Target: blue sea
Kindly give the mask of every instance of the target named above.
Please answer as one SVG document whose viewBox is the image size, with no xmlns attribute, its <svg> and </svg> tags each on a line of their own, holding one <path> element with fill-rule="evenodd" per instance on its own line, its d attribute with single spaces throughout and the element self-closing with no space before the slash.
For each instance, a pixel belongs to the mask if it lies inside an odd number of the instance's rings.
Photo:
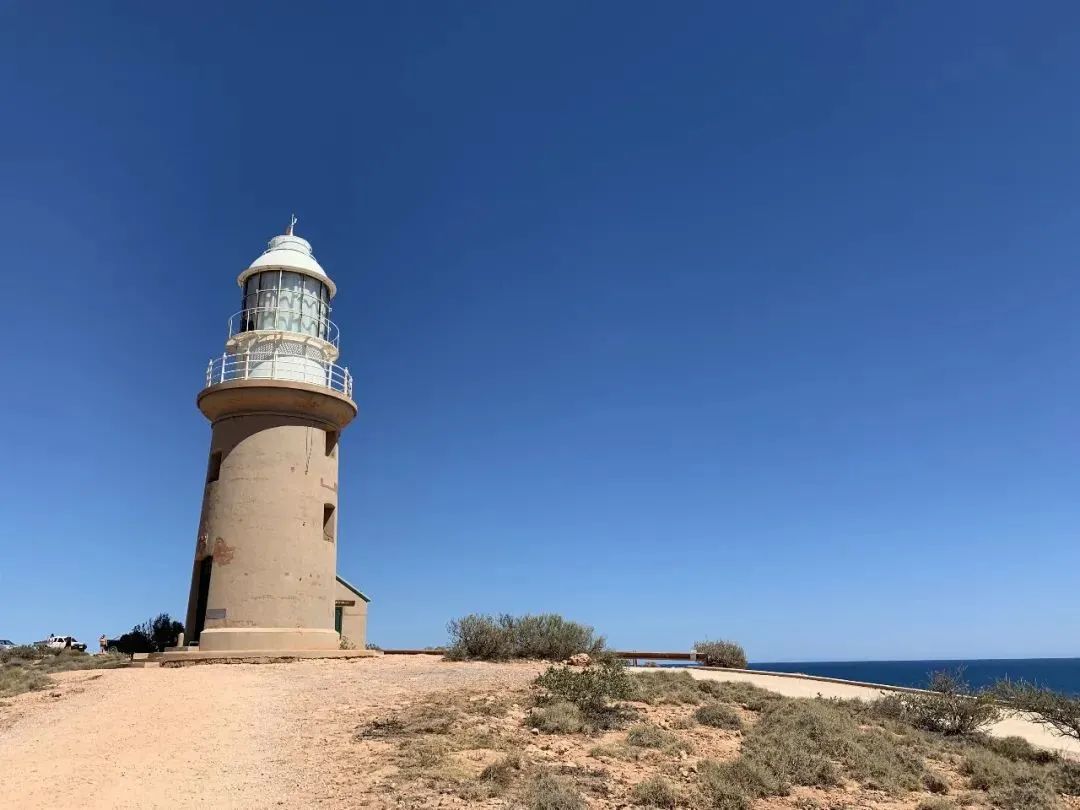
<svg viewBox="0 0 1080 810">
<path fill-rule="evenodd" d="M 1024 680 L 1061 692 L 1080 695 L 1080 658 L 1049 658 L 1045 659 L 998 659 L 952 660 L 807 662 L 751 662 L 748 668 L 768 671 L 798 673 L 874 683 L 910 687 L 926 687 L 931 672 L 963 668 L 963 679 L 973 688 L 988 686 L 1001 679 Z"/>
</svg>

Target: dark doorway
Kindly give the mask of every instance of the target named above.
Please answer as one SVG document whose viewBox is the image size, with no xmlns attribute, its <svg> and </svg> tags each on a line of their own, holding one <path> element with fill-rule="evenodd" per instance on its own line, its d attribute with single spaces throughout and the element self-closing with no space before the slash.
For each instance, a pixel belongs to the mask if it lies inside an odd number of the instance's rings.
<svg viewBox="0 0 1080 810">
<path fill-rule="evenodd" d="M 212 569 L 213 556 L 207 556 L 202 559 L 199 565 L 197 599 L 195 617 L 195 624 L 190 640 L 198 641 L 205 624 L 209 588 Z"/>
</svg>

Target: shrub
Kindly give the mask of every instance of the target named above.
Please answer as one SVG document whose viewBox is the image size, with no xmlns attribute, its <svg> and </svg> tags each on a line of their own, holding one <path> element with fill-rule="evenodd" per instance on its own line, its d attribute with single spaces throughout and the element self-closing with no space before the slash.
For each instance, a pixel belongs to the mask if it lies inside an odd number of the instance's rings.
<svg viewBox="0 0 1080 810">
<path fill-rule="evenodd" d="M 967 777 L 971 788 L 978 790 L 988 791 L 994 788 L 1008 783 L 1015 777 L 1009 762 L 991 752 L 978 749 L 973 749 L 966 754 L 960 764 L 958 769 L 961 774 Z"/>
<path fill-rule="evenodd" d="M 944 794 L 949 792 L 949 786 L 947 781 L 939 775 L 928 771 L 923 778 L 923 785 L 929 792 L 937 794 Z"/>
<path fill-rule="evenodd" d="M 740 730 L 742 726 L 741 720 L 736 712 L 727 706 L 717 703 L 711 703 L 697 709 L 694 716 L 697 721 L 704 725 L 731 730 Z"/>
<path fill-rule="evenodd" d="M 748 733 L 742 747 L 743 757 L 776 774 L 780 780 L 800 785 L 828 787 L 840 784 L 840 768 L 865 787 L 895 794 L 918 789 L 924 770 L 922 759 L 902 745 L 896 737 L 875 728 L 863 729 L 847 706 L 820 700 L 786 700 L 768 706 Z"/>
<path fill-rule="evenodd" d="M 1046 764 L 1058 760 L 1058 756 L 1054 752 L 1036 747 L 1023 738 L 1016 736 L 1011 736 L 1002 738 L 987 736 L 979 741 L 984 747 L 1014 762 L 1019 762 L 1023 761 L 1040 764 Z"/>
<path fill-rule="evenodd" d="M 7 664 L 13 662 L 20 662 L 37 661 L 49 657 L 58 656 L 61 650 L 42 646 L 24 645 L 20 645 L 8 649 L 0 650 L 0 664 Z"/>
<path fill-rule="evenodd" d="M 994 696 L 1028 718 L 1050 728 L 1060 736 L 1065 736 L 1080 740 L 1080 697 L 1068 696 L 1024 681 L 1014 682 L 1006 680 L 996 684 L 991 691 Z"/>
<path fill-rule="evenodd" d="M 636 673 L 632 676 L 634 688 L 634 699 L 654 705 L 663 704 L 699 704 L 710 697 L 712 686 L 718 682 L 695 679 L 686 671 L 675 673 L 657 671 Z"/>
<path fill-rule="evenodd" d="M 515 658 L 542 659 L 562 661 L 577 653 L 600 654 L 604 651 L 604 639 L 596 635 L 591 627 L 567 620 L 556 614 L 527 615 L 518 618 L 505 614 L 495 617 L 477 614 L 472 614 L 449 622 L 448 629 L 451 639 L 445 655 L 450 660 L 505 660 Z"/>
<path fill-rule="evenodd" d="M 878 715 L 900 720 L 921 729 L 948 735 L 970 735 L 982 730 L 998 720 L 1000 712 L 994 697 L 986 691 L 973 694 L 962 679 L 962 671 L 953 672 L 941 671 L 932 674 L 928 693 L 893 693 L 874 702 L 874 709 Z"/>
<path fill-rule="evenodd" d="M 636 784 L 632 790 L 631 797 L 635 804 L 658 808 L 676 808 L 678 804 L 678 794 L 674 787 L 666 780 L 661 777 L 657 776 Z"/>
<path fill-rule="evenodd" d="M 1055 769 L 1054 780 L 1060 792 L 1070 796 L 1080 796 L 1080 764 L 1072 760 L 1061 760 Z"/>
<path fill-rule="evenodd" d="M 1048 785 L 1035 782 L 1027 782 L 1003 786 L 990 792 L 990 797 L 993 807 L 997 810 L 1055 810 L 1059 807 L 1059 803 L 1053 791 Z"/>
<path fill-rule="evenodd" d="M 586 725 L 584 716 L 578 706 L 568 701 L 556 701 L 551 703 L 532 709 L 526 719 L 527 724 L 546 733 L 574 733 L 582 731 Z"/>
<path fill-rule="evenodd" d="M 720 764 L 712 761 L 704 761 L 699 767 L 699 786 L 709 806 L 718 810 L 748 810 L 753 800 L 767 796 L 786 795 L 789 789 L 785 783 L 781 782 L 774 771 L 762 767 L 757 763 L 741 758 L 733 762 Z"/>
<path fill-rule="evenodd" d="M 672 741 L 672 736 L 653 724 L 647 723 L 639 723 L 631 728 L 627 734 L 627 744 L 643 748 L 661 748 L 668 744 Z"/>
<path fill-rule="evenodd" d="M 938 797 L 921 800 L 915 810 L 957 810 L 957 806 L 950 800 Z"/>
<path fill-rule="evenodd" d="M 522 760 L 521 755 L 515 752 L 507 755 L 500 760 L 487 766 L 480 775 L 480 781 L 489 782 L 503 788 L 508 787 L 513 780 L 515 774 L 522 769 Z"/>
<path fill-rule="evenodd" d="M 527 806 L 532 810 L 586 810 L 586 804 L 581 794 L 570 782 L 550 774 L 543 774 L 532 782 L 527 794 Z"/>
<path fill-rule="evenodd" d="M 629 699 L 633 694 L 632 683 L 623 663 L 615 659 L 610 659 L 580 670 L 564 666 L 554 665 L 550 667 L 534 681 L 534 686 L 544 692 L 543 701 L 563 700 L 575 704 L 587 718 L 594 720 L 611 714 L 613 709 L 608 700 Z"/>
<path fill-rule="evenodd" d="M 733 642 L 723 640 L 713 641 L 696 641 L 694 647 L 698 656 L 706 666 L 745 669 L 748 663 L 743 647 Z"/>
</svg>

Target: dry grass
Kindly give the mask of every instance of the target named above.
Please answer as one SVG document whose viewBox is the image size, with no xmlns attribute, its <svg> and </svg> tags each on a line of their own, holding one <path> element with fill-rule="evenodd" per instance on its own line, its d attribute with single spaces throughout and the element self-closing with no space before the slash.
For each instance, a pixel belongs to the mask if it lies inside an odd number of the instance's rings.
<svg viewBox="0 0 1080 810">
<path fill-rule="evenodd" d="M 52 673 L 79 670 L 116 668 L 125 666 L 130 662 L 128 656 L 112 654 L 92 655 L 72 650 L 24 646 L 0 652 L 0 697 L 9 697 L 29 691 L 44 690 L 54 682 L 47 676 Z"/>
</svg>

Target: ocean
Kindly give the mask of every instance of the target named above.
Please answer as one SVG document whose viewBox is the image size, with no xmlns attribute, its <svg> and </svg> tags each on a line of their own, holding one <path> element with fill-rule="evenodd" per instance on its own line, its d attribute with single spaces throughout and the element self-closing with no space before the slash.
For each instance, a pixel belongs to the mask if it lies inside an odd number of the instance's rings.
<svg viewBox="0 0 1080 810">
<path fill-rule="evenodd" d="M 1057 691 L 1080 695 L 1080 658 L 1049 658 L 1042 659 L 925 660 L 911 661 L 779 662 L 750 662 L 749 668 L 780 672 L 788 672 L 907 687 L 926 687 L 930 672 L 946 669 L 951 670 L 963 667 L 963 677 L 972 688 L 981 688 L 1007 677 L 1014 680 L 1025 680 Z"/>
</svg>

